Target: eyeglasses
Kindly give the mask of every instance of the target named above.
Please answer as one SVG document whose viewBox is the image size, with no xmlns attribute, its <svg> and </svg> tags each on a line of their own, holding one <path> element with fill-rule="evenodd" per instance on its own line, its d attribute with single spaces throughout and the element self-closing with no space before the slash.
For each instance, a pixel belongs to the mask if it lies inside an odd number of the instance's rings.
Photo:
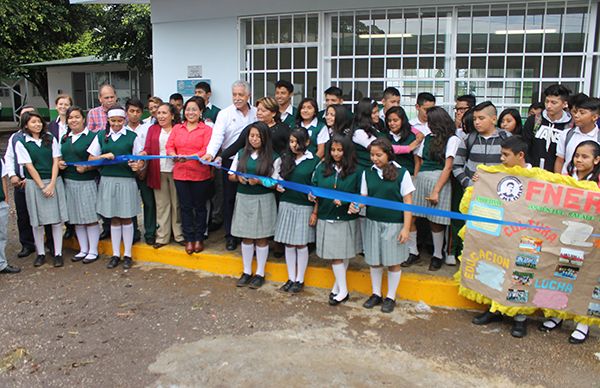
<svg viewBox="0 0 600 388">
<path fill-rule="evenodd" d="M 467 107 L 455 107 L 454 110 L 455 111 L 459 112 L 463 112 L 468 110 L 471 108 Z"/>
</svg>

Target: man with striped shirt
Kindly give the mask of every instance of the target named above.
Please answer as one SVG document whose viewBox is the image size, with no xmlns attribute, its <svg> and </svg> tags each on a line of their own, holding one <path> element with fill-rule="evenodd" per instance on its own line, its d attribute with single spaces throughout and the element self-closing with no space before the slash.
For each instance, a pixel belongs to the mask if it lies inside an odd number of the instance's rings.
<svg viewBox="0 0 600 388">
<path fill-rule="evenodd" d="M 477 132 L 470 133 L 461 143 L 457 151 L 453 164 L 453 173 L 456 178 L 461 184 L 465 188 L 473 184 L 472 179 L 477 170 L 477 166 L 481 164 L 490 165 L 496 165 L 501 163 L 501 142 L 511 135 L 509 133 L 496 127 L 497 117 L 497 112 L 496 108 L 490 101 L 486 101 L 475 106 L 474 111 L 474 125 Z"/>
</svg>

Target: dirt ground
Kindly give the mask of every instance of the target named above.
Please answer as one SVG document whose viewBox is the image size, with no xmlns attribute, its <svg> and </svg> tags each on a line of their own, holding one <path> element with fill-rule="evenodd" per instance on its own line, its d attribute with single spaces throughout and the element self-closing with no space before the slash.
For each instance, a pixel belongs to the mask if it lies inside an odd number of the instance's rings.
<svg viewBox="0 0 600 388">
<path fill-rule="evenodd" d="M 569 325 L 551 334 L 540 333 L 532 322 L 529 336 L 520 340 L 510 337 L 508 322 L 481 327 L 470 324 L 473 312 L 430 308 L 424 304 L 401 302 L 392 314 L 366 310 L 360 306 L 367 296 L 353 294 L 348 304 L 332 307 L 327 304 L 327 290 L 307 288 L 300 296 L 278 293 L 279 284 L 269 282 L 260 290 L 234 288 L 235 279 L 140 263 L 130 271 L 105 269 L 106 258 L 89 265 L 70 262 L 73 252 L 65 251 L 66 267 L 57 269 L 47 265 L 37 268 L 32 267 L 33 255 L 25 259 L 15 259 L 19 249 L 13 212 L 11 212 L 8 252 L 9 262 L 24 269 L 18 275 L 0 275 L 0 386 L 4 387 L 115 386 L 119 387 L 276 386 L 436 386 L 549 386 L 600 386 L 600 345 L 598 329 L 584 345 L 568 345 Z"/>
</svg>

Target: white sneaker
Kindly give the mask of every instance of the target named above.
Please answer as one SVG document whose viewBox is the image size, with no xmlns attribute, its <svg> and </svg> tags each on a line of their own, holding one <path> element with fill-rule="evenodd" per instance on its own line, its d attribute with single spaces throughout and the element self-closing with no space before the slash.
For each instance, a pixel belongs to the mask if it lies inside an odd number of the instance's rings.
<svg viewBox="0 0 600 388">
<path fill-rule="evenodd" d="M 457 263 L 456 259 L 454 255 L 447 255 L 445 259 L 445 264 L 451 266 L 456 266 L 457 264 Z"/>
</svg>

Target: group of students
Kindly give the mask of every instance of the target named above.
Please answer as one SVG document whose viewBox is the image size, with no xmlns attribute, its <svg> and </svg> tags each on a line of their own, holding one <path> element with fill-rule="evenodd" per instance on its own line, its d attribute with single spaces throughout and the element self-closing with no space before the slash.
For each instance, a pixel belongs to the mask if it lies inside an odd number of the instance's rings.
<svg viewBox="0 0 600 388">
<path fill-rule="evenodd" d="M 368 98 L 359 100 L 352 113 L 343 103 L 343 91 L 333 85 L 325 91 L 326 108 L 320 111 L 316 100 L 304 97 L 296 108 L 292 107 L 293 85 L 285 80 L 277 82 L 275 97 L 258 98 L 254 108 L 248 104 L 249 86 L 241 80 L 233 85 L 233 105 L 221 112 L 210 103 L 210 85 L 198 84 L 197 95 L 180 105 L 181 96 L 172 95 L 168 104 L 154 96 L 147 102 L 151 115 L 145 124 L 140 121 L 143 105 L 136 99 L 129 100 L 124 108 L 112 106 L 106 110 L 107 128 L 94 132 L 86 128 L 84 111 L 68 104 L 58 121 L 58 134 L 50 132 L 39 114 L 31 111 L 22 115 L 20 138 L 15 142 L 14 155 L 6 157 L 24 168 L 26 200 L 37 253 L 36 266 L 44 264 L 43 225 L 52 225 L 54 266 L 62 266 L 62 227 L 67 220 L 74 226 L 81 250 L 71 260 L 91 263 L 98 259 L 99 216 L 109 223 L 113 254 L 107 266 L 114 269 L 121 262 L 120 245 L 124 242 L 123 268 L 132 267 L 131 249 L 135 235 L 133 221 L 140 211 L 140 192 L 144 203 L 144 223 L 158 226 L 145 240 L 157 249 L 170 242 L 171 236 L 190 254 L 201 252 L 211 216 L 211 204 L 221 196 L 215 170 L 198 159 L 213 160 L 214 148 L 229 171 L 224 177 L 223 190 L 235 190 L 231 209 L 230 236 L 241 240 L 243 271 L 236 286 L 258 288 L 264 284 L 270 241 L 283 245 L 289 278 L 280 290 L 293 293 L 302 292 L 309 256 L 309 244 L 315 244 L 317 257 L 331 261 L 335 281 L 328 300 L 334 306 L 349 300 L 346 273 L 350 261 L 361 252 L 370 268 L 372 294 L 364 303 L 365 309 L 381 305 L 382 312 L 393 312 L 402 267 L 408 267 L 421 261 L 417 240 L 417 219 L 422 219 L 420 241 L 430 232 L 434 251 L 428 269 L 435 272 L 445 263 L 454 266 L 462 248 L 456 234 L 462 223 L 430 212 L 415 214 L 360 205 L 354 202 L 306 195 L 244 174 L 249 174 L 415 205 L 426 208 L 457 211 L 463 190 L 477 180 L 476 165 L 533 166 L 597 182 L 600 163 L 600 138 L 596 124 L 600 110 L 600 100 L 580 94 L 572 96 L 562 84 L 546 88 L 544 107 L 532 106 L 532 114 L 523 125 L 518 111 L 510 108 L 499 115 L 490 100 L 477 104 L 473 95 L 457 97 L 454 120 L 444 108 L 436 106 L 434 95 L 420 92 L 416 102 L 417 117 L 410 121 L 400 103 L 400 93 L 395 87 L 385 89 L 381 104 Z M 170 156 L 174 158 L 92 166 L 76 165 L 87 160 L 109 160 L 126 154 Z M 223 122 L 256 117 L 235 136 L 222 130 Z M 518 337 L 526 335 L 525 317 L 517 317 L 511 333 Z M 473 323 L 486 324 L 501 317 L 489 311 L 475 318 Z M 570 342 L 584 342 L 588 328 L 579 325 Z M 539 328 L 553 331 L 562 321 L 553 318 Z M 383 268 L 387 267 L 388 295 L 382 296 Z M 224 221 L 227 225 L 227 203 L 223 203 Z M 152 192 L 152 201 L 145 199 L 144 190 Z M 253 257 L 257 263 L 253 272 Z"/>
</svg>

